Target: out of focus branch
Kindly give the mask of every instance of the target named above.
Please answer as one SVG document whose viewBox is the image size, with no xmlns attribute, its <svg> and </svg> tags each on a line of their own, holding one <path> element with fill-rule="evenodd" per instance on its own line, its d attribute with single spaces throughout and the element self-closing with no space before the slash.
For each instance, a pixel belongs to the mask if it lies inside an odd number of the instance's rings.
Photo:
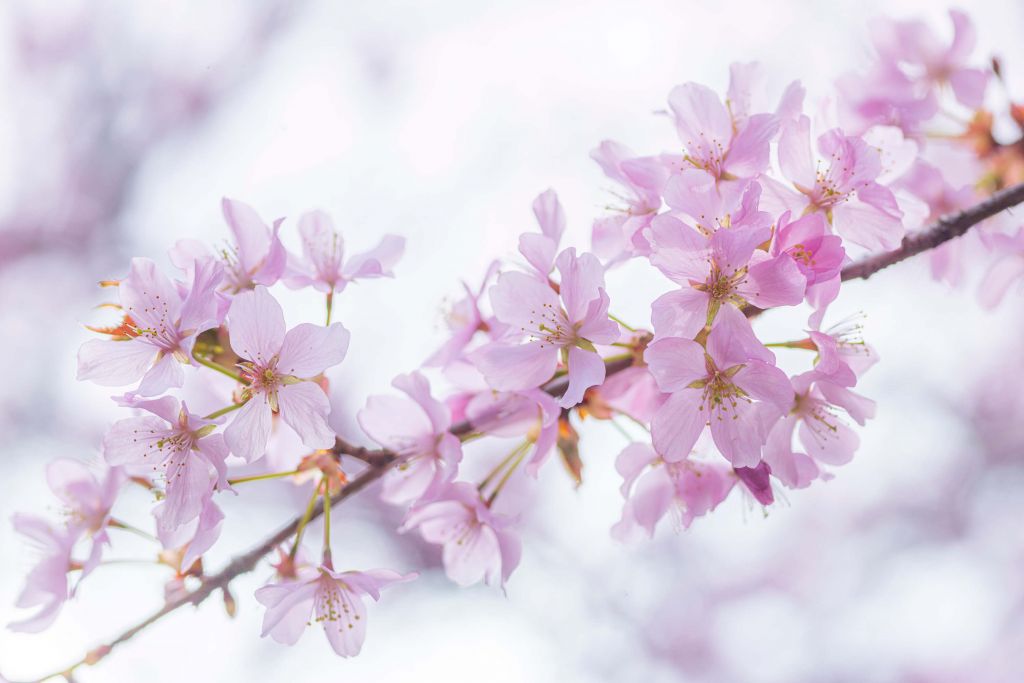
<svg viewBox="0 0 1024 683">
<path fill-rule="evenodd" d="M 226 590 L 234 579 L 255 569 L 261 559 L 294 536 L 303 519 L 301 515 L 294 518 L 272 535 L 245 553 L 236 557 L 218 573 L 204 578 L 201 584 L 196 590 L 168 602 L 156 612 L 125 631 L 109 642 L 93 649 L 82 659 L 69 667 L 34 680 L 30 683 L 38 683 L 61 676 L 71 680 L 73 672 L 80 667 L 93 665 L 105 658 L 114 648 L 130 639 L 164 617 L 186 605 L 197 606 L 218 590 Z M 330 499 L 332 509 L 382 477 L 399 460 L 399 455 L 387 449 L 369 449 L 351 444 L 338 437 L 332 451 L 337 456 L 349 456 L 368 464 L 367 468 Z M 611 376 L 631 366 L 635 359 L 632 353 L 605 359 L 606 375 Z M 547 393 L 554 395 L 563 393 L 568 385 L 568 377 L 557 377 L 543 387 Z M 462 421 L 452 426 L 450 431 L 457 436 L 464 436 L 474 431 L 470 421 Z M 308 517 L 307 524 L 323 515 L 323 503 L 319 500 Z"/>
<path fill-rule="evenodd" d="M 846 267 L 842 270 L 841 279 L 845 281 L 856 279 L 866 279 L 875 273 L 889 266 L 926 251 L 933 249 L 950 240 L 963 235 L 972 227 L 1001 212 L 1024 202 L 1024 182 L 1002 190 L 974 206 L 955 214 L 941 218 L 936 224 L 925 230 L 904 237 L 901 246 L 896 250 L 870 257 Z"/>
</svg>

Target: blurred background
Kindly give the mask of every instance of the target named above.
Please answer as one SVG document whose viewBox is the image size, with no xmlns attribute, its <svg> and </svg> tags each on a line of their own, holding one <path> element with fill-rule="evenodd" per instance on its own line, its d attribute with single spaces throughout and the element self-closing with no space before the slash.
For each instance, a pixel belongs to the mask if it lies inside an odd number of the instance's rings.
<svg viewBox="0 0 1024 683">
<path fill-rule="evenodd" d="M 225 240 L 219 202 L 226 195 L 251 203 L 267 219 L 325 208 L 355 250 L 371 247 L 387 231 L 409 240 L 395 279 L 350 287 L 336 304 L 337 317 L 354 333 L 348 359 L 332 376 L 335 428 L 357 440 L 353 416 L 368 394 L 386 392 L 392 376 L 416 367 L 443 339 L 445 302 L 460 294 L 459 279 L 479 280 L 491 258 L 513 256 L 518 233 L 534 226 L 529 202 L 546 187 L 556 187 L 569 214 L 569 244 L 587 247 L 591 220 L 609 203 L 609 186 L 587 153 L 603 139 L 614 138 L 645 154 L 675 148 L 675 135 L 659 111 L 671 86 L 692 79 L 724 91 L 730 61 L 763 62 L 772 94 L 799 77 L 814 99 L 831 94 L 830 81 L 868 55 L 867 18 L 925 16 L 948 35 L 945 7 L 927 0 L 578 2 L 558 0 L 403 2 L 384 0 L 153 2 L 7 0 L 0 8 L 0 402 L 0 623 L 22 615 L 12 608 L 32 556 L 7 521 L 14 511 L 57 514 L 43 472 L 52 457 L 95 458 L 105 424 L 118 415 L 107 389 L 75 382 L 75 353 L 104 294 L 95 282 L 123 275 L 133 254 L 166 261 L 165 250 L 181 237 Z M 911 262 L 845 288 L 834 313 L 866 312 L 866 336 L 883 358 L 858 387 L 879 404 L 857 457 L 832 480 L 786 496 L 766 513 L 737 496 L 682 534 L 664 527 L 654 541 L 623 546 L 608 535 L 622 508 L 613 461 L 625 441 L 605 424 L 586 425 L 581 444 L 586 480 L 578 491 L 554 464 L 546 468 L 523 521 L 524 560 L 506 589 L 459 589 L 444 578 L 436 549 L 391 533 L 400 515 L 365 496 L 338 509 L 335 558 L 347 567 L 421 569 L 421 580 L 393 589 L 370 610 L 368 639 L 360 657 L 342 661 L 314 631 L 290 649 L 258 637 L 262 611 L 251 592 L 272 574 L 266 564 L 233 585 L 240 609 L 232 621 L 216 599 L 168 618 L 79 676 L 81 681 L 264 680 L 461 681 L 947 682 L 1024 680 L 1024 347 L 1019 291 L 989 314 L 974 303 L 978 269 L 959 290 L 931 282 L 924 262 Z M 97 570 L 52 628 L 39 636 L 0 631 L 0 672 L 17 680 L 62 667 L 161 605 L 164 569 L 142 565 Z M 288 483 L 268 482 L 223 502 L 228 518 L 208 566 L 215 569 L 303 505 Z M 1024 2 L 977 0 L 968 8 L 978 28 L 980 59 L 999 54 L 1013 95 L 1024 98 Z M 624 268 L 608 276 L 617 314 L 646 325 L 644 274 Z M 322 300 L 308 292 L 288 298 L 289 325 L 322 316 Z M 764 338 L 790 339 L 803 319 L 774 313 L 757 322 Z M 129 542 L 109 554 L 140 556 Z M 288 245 L 297 246 L 292 219 L 284 229 Z"/>
</svg>

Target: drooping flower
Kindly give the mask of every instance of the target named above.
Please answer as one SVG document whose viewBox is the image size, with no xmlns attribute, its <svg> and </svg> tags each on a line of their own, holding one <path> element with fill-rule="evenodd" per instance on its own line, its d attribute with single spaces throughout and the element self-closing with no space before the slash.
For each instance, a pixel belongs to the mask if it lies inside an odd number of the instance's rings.
<svg viewBox="0 0 1024 683">
<path fill-rule="evenodd" d="M 218 306 L 214 292 L 223 277 L 223 269 L 211 258 L 196 262 L 192 287 L 185 292 L 159 271 L 152 260 L 136 257 L 132 262 L 130 273 L 118 286 L 121 307 L 125 316 L 125 323 L 112 332 L 113 339 L 88 341 L 78 350 L 78 380 L 90 380 L 103 386 L 123 386 L 143 379 L 135 393 L 144 396 L 155 396 L 172 387 L 180 387 L 185 380 L 181 365 L 194 363 L 190 355 L 197 334 L 218 324 Z"/>
<path fill-rule="evenodd" d="M 316 383 L 307 381 L 342 361 L 347 351 L 350 334 L 339 322 L 326 327 L 305 323 L 286 331 L 282 307 L 264 286 L 257 286 L 254 291 L 241 293 L 235 297 L 228 315 L 228 326 L 231 348 L 244 360 L 241 364 L 243 376 L 249 383 L 243 395 L 245 402 L 224 432 L 224 438 L 232 453 L 250 462 L 263 456 L 270 433 L 272 415 L 276 412 L 300 437 L 306 446 L 318 449 L 331 447 L 336 437 L 327 424 L 330 405 L 325 393 Z"/>
<path fill-rule="evenodd" d="M 298 227 L 302 243 L 303 259 L 290 258 L 285 284 L 293 289 L 311 286 L 323 293 L 340 292 L 351 282 L 357 280 L 392 276 L 392 269 L 404 252 L 405 238 L 393 235 L 385 235 L 376 247 L 364 253 L 356 254 L 345 260 L 344 240 L 336 229 L 330 216 L 322 211 L 313 211 L 305 214 L 300 218 Z"/>
<path fill-rule="evenodd" d="M 644 357 L 661 390 L 671 395 L 655 414 L 651 425 L 654 448 L 667 462 L 678 462 L 688 457 L 697 439 L 707 425 L 718 450 L 736 467 L 754 467 L 760 460 L 761 448 L 774 421 L 792 406 L 793 391 L 785 374 L 773 365 L 774 355 L 758 342 L 742 314 L 737 311 L 720 316 L 707 338 L 706 350 L 692 340 L 674 337 L 666 337 L 651 344 L 645 352 Z"/>
<path fill-rule="evenodd" d="M 295 580 L 268 584 L 256 590 L 255 598 L 266 607 L 261 636 L 269 635 L 280 644 L 293 645 L 298 641 L 307 626 L 316 623 L 321 625 L 333 650 L 342 657 L 358 655 L 366 636 L 366 609 L 363 596 L 368 596 L 379 602 L 381 589 L 416 578 L 416 573 L 402 575 L 392 570 L 382 569 L 338 572 L 328 565 L 322 565 L 314 572 L 305 572 L 306 576 Z"/>
<path fill-rule="evenodd" d="M 15 631 L 37 633 L 49 627 L 57 617 L 61 608 L 70 596 L 68 573 L 76 566 L 72 559 L 72 553 L 80 532 L 73 527 L 56 527 L 42 519 L 17 513 L 12 520 L 15 531 L 29 539 L 39 559 L 26 576 L 25 585 L 16 603 L 18 608 L 38 608 L 35 614 L 27 618 L 11 623 L 8 627 Z"/>
<path fill-rule="evenodd" d="M 234 243 L 222 251 L 221 255 L 226 267 L 228 286 L 231 292 L 236 293 L 252 289 L 259 285 L 270 286 L 276 283 L 284 273 L 287 263 L 287 253 L 277 234 L 283 219 L 275 220 L 272 227 L 268 227 L 251 206 L 236 200 L 222 198 L 222 214 L 234 238 Z"/>
<path fill-rule="evenodd" d="M 415 372 L 408 375 L 400 375 L 392 382 L 393 386 L 407 395 L 408 399 L 391 396 L 371 396 L 358 415 L 359 424 L 367 434 L 381 445 L 398 455 L 399 463 L 384 476 L 382 497 L 385 501 L 395 504 L 409 503 L 432 495 L 455 478 L 462 455 L 460 439 L 449 431 L 451 424 L 450 412 L 444 404 L 431 396 L 429 383 L 422 374 Z"/>
<path fill-rule="evenodd" d="M 151 415 L 120 420 L 111 426 L 104 438 L 103 451 L 107 463 L 114 466 L 142 466 L 162 476 L 165 486 L 164 512 L 159 520 L 166 528 L 176 528 L 198 517 L 213 486 L 227 488 L 225 459 L 229 453 L 222 435 L 213 433 L 217 423 L 190 413 L 184 403 L 168 396 L 153 400 L 128 402 L 130 406 L 146 411 Z"/>
<path fill-rule="evenodd" d="M 792 184 L 797 193 L 768 178 L 761 179 L 786 209 L 792 210 L 794 214 L 821 211 L 840 236 L 870 250 L 890 250 L 898 246 L 904 234 L 903 213 L 892 191 L 877 181 L 883 170 L 879 151 L 859 137 L 844 135 L 840 129 L 831 129 L 817 139 L 818 162 L 811 148 L 810 118 L 802 116 L 783 127 L 778 146 L 779 162 L 783 174 Z"/>
<path fill-rule="evenodd" d="M 656 218 L 648 232 L 652 245 L 651 263 L 682 288 L 659 297 L 652 305 L 652 319 L 657 337 L 673 336 L 692 338 L 702 329 L 713 322 L 723 307 L 738 308 L 751 304 L 762 308 L 799 304 L 803 297 L 806 281 L 788 253 L 773 256 L 757 248 L 770 238 L 770 230 L 758 228 L 718 230 L 708 239 L 672 216 L 663 215 Z"/>
<path fill-rule="evenodd" d="M 859 436 L 841 419 L 841 410 L 861 426 L 875 414 L 875 402 L 833 382 L 814 370 L 791 378 L 796 399 L 790 412 L 775 424 L 765 445 L 763 457 L 771 468 L 771 473 L 785 485 L 794 488 L 804 488 L 820 475 L 821 465 L 839 466 L 850 462 L 859 444 Z M 798 433 L 803 452 L 793 451 L 793 433 Z"/>
<path fill-rule="evenodd" d="M 220 535 L 224 514 L 213 501 L 212 478 L 211 483 L 206 487 L 207 491 L 202 499 L 198 516 L 176 527 L 164 520 L 166 516 L 175 514 L 175 510 L 169 509 L 169 504 L 166 499 L 154 508 L 153 514 L 157 522 L 157 536 L 165 549 L 178 550 L 180 555 L 180 571 L 185 572 L 206 552 L 214 545 Z"/>
<path fill-rule="evenodd" d="M 553 376 L 561 354 L 567 368 L 569 383 L 560 403 L 565 408 L 580 402 L 586 389 L 602 382 L 605 376 L 605 365 L 593 345 L 613 343 L 619 336 L 618 325 L 608 318 L 609 299 L 604 289 L 603 267 L 592 254 L 577 255 L 575 249 L 569 248 L 558 255 L 557 266 L 561 275 L 560 294 L 530 275 L 516 272 L 503 273 L 489 292 L 496 319 L 508 325 L 512 340 L 493 342 L 476 351 L 472 357 L 492 388 L 499 390 L 523 390 L 538 387 Z M 526 343 L 516 343 L 515 337 L 528 336 Z"/>
<path fill-rule="evenodd" d="M 408 513 L 400 531 L 417 530 L 426 542 L 443 546 L 443 561 L 448 578 L 461 586 L 469 586 L 482 580 L 489 585 L 504 584 L 519 563 L 521 552 L 520 539 L 508 529 L 513 520 L 492 512 L 480 497 L 477 488 L 466 482 L 456 482 L 434 501 L 415 507 Z"/>
<path fill-rule="evenodd" d="M 657 524 L 670 512 L 674 512 L 678 523 L 683 528 L 689 528 L 694 519 L 714 510 L 728 495 L 738 480 L 726 464 L 687 459 L 677 462 L 667 462 L 661 459 L 650 445 L 635 442 L 626 447 L 616 459 L 616 469 L 624 480 L 620 490 L 626 500 L 621 519 L 612 529 L 613 536 L 623 541 L 633 537 L 638 528 L 644 530 L 652 538 Z"/>
</svg>

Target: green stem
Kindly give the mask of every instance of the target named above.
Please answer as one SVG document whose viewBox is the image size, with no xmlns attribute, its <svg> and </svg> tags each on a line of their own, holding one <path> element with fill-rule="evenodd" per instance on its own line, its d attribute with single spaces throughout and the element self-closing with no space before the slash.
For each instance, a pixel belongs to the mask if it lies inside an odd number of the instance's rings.
<svg viewBox="0 0 1024 683">
<path fill-rule="evenodd" d="M 289 555 L 291 559 L 295 558 L 303 536 L 304 530 L 310 519 L 316 502 L 319 495 L 319 482 L 314 488 L 312 495 L 305 511 L 297 527 L 296 532 L 295 540 Z"/>
<path fill-rule="evenodd" d="M 108 520 L 108 526 L 114 528 L 120 529 L 154 542 L 159 542 L 159 539 L 155 536 L 137 527 L 125 523 L 119 520 L 112 518 Z"/>
<path fill-rule="evenodd" d="M 627 430 L 624 428 L 616 421 L 613 419 L 608 421 L 627 441 L 631 443 L 635 440 L 633 436 L 629 434 Z"/>
<path fill-rule="evenodd" d="M 193 358 L 202 365 L 227 376 L 242 384 L 248 385 L 248 381 L 232 370 L 212 360 L 197 354 L 193 354 Z"/>
<path fill-rule="evenodd" d="M 494 477 L 506 467 L 515 457 L 528 448 L 530 442 L 527 440 L 517 446 L 503 459 L 496 465 L 478 486 L 478 489 L 482 492 Z"/>
<path fill-rule="evenodd" d="M 331 323 L 333 300 L 333 289 L 326 294 L 326 319 L 325 326 L 329 326 Z"/>
<path fill-rule="evenodd" d="M 298 474 L 305 470 L 294 470 L 292 471 L 271 473 L 242 477 L 228 480 L 229 484 L 233 485 L 242 483 L 280 478 Z"/>
<path fill-rule="evenodd" d="M 328 482 L 324 479 L 323 494 L 324 522 L 323 533 L 324 534 L 322 556 L 324 565 L 333 570 L 331 547 L 331 532 L 330 528 L 331 522 L 331 502 L 330 487 Z"/>
<path fill-rule="evenodd" d="M 608 315 L 609 318 L 620 325 L 627 330 L 631 332 L 636 332 L 636 328 L 635 328 L 623 322 L 620 318 L 610 313 Z"/>
<path fill-rule="evenodd" d="M 486 502 L 487 507 L 491 506 L 503 488 L 522 461 L 528 448 L 522 448 L 519 455 L 507 469 L 503 477 L 499 481 L 494 490 L 488 498 Z"/>
<path fill-rule="evenodd" d="M 616 413 L 628 419 L 647 432 L 650 433 L 649 427 L 642 421 L 630 414 L 624 411 L 617 409 L 613 409 Z"/>
<path fill-rule="evenodd" d="M 210 420 L 215 419 L 240 408 L 248 401 L 243 402 L 238 404 L 234 404 L 218 410 L 203 417 L 203 419 Z"/>
</svg>

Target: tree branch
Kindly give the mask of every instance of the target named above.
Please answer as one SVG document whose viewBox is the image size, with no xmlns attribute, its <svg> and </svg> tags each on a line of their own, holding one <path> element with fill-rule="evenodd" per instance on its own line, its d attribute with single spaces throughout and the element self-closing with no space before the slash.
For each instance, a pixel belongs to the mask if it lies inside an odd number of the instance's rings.
<svg viewBox="0 0 1024 683">
<path fill-rule="evenodd" d="M 130 639 L 167 615 L 189 604 L 197 606 L 218 590 L 226 590 L 233 579 L 255 569 L 260 560 L 295 534 L 303 517 L 298 515 L 272 535 L 245 553 L 236 557 L 218 573 L 204 578 L 196 591 L 168 602 L 157 611 L 125 631 L 109 642 L 88 652 L 84 658 L 69 667 L 26 683 L 39 683 L 60 676 L 70 679 L 75 669 L 96 664 L 109 654 L 114 648 Z M 382 477 L 399 458 L 398 454 L 385 449 L 369 449 L 354 445 L 338 437 L 332 451 L 337 456 L 347 455 L 367 463 L 368 467 L 330 499 L 332 509 Z M 605 359 L 606 375 L 610 376 L 633 365 L 635 359 L 631 353 Z M 563 394 L 568 385 L 568 377 L 559 377 L 550 381 L 543 389 L 553 395 Z M 454 424 L 450 431 L 457 436 L 465 436 L 474 430 L 469 420 Z M 324 509 L 322 500 L 317 502 L 307 522 L 312 521 L 323 515 Z"/>
<path fill-rule="evenodd" d="M 999 191 L 983 201 L 958 213 L 941 218 L 936 224 L 925 230 L 904 237 L 901 246 L 893 251 L 869 257 L 859 262 L 849 265 L 842 270 L 841 279 L 845 281 L 856 279 L 866 279 L 875 273 L 889 266 L 926 251 L 933 249 L 950 240 L 963 235 L 973 226 L 1001 212 L 1024 202 L 1024 182 Z"/>
</svg>

